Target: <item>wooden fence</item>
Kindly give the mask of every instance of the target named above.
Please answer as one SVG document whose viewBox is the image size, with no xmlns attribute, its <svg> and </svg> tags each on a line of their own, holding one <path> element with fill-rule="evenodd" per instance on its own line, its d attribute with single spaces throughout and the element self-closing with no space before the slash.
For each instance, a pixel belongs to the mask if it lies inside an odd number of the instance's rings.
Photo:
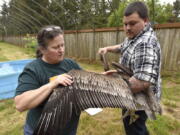
<svg viewBox="0 0 180 135">
<path fill-rule="evenodd" d="M 118 27 L 119 28 L 107 28 L 82 30 L 74 31 L 65 31 L 66 55 L 68 57 L 72 57 L 78 59 L 83 59 L 91 61 L 95 61 L 100 59 L 97 53 L 98 49 L 99 48 L 111 45 L 119 44 L 120 43 L 124 41 L 125 35 L 123 31 L 123 29 Z M 169 24 L 163 24 L 155 25 L 154 29 L 155 29 L 156 33 L 161 45 L 162 53 L 162 68 L 168 70 L 176 70 L 180 69 L 180 23 L 171 23 Z M 3 37 L 3 39 L 6 42 L 22 46 L 28 41 L 23 40 L 23 37 L 17 36 L 19 37 L 14 37 L 10 36 L 12 37 Z M 118 54 L 116 55 L 108 55 L 108 58 L 112 60 L 112 59 L 117 61 L 119 56 Z M 1 41 L 2 37 L 0 37 Z"/>
</svg>

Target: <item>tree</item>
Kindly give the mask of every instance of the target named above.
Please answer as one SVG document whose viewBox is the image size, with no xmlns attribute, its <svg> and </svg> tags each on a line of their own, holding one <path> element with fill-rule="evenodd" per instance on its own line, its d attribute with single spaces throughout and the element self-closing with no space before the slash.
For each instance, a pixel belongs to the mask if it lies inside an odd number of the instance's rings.
<svg viewBox="0 0 180 135">
<path fill-rule="evenodd" d="M 127 2 L 122 2 L 119 4 L 119 8 L 117 9 L 115 9 L 115 11 L 111 13 L 111 14 L 108 18 L 108 26 L 115 27 L 124 25 L 123 24 L 123 13 L 127 5 Z"/>
<path fill-rule="evenodd" d="M 147 5 L 149 9 L 149 18 L 151 22 L 156 23 L 163 23 L 170 22 L 170 17 L 171 19 L 174 15 L 173 14 L 173 6 L 169 4 L 167 4 L 161 5 L 159 1 L 160 0 L 153 0 L 155 1 L 149 0 L 144 1 L 146 0 L 143 1 L 147 4 Z M 121 26 L 123 25 L 122 21 L 123 17 L 123 13 L 126 6 L 131 2 L 135 1 L 137 0 L 126 0 L 128 1 L 124 1 L 119 4 L 119 8 L 113 12 L 111 14 L 108 19 L 108 26 Z M 153 4 L 154 1 L 154 6 Z"/>
<path fill-rule="evenodd" d="M 2 6 L 2 10 L 0 12 L 2 16 L 1 20 L 1 24 L 4 25 L 5 25 L 6 21 L 7 21 L 8 11 L 8 7 L 6 3 L 5 2 Z"/>
<path fill-rule="evenodd" d="M 145 1 L 148 6 L 149 10 L 149 17 L 150 21 L 154 23 L 158 23 L 160 24 L 169 22 L 169 17 L 170 19 L 173 15 L 172 10 L 173 10 L 173 6 L 169 4 L 160 4 L 159 0 L 154 0 L 154 14 L 153 11 L 153 5 L 152 0 L 147 0 Z M 153 14 L 154 16 L 154 20 L 153 19 Z M 156 21 L 154 22 L 152 21 Z"/>
<path fill-rule="evenodd" d="M 180 22 L 180 0 L 176 0 L 173 4 L 173 9 L 174 17 L 174 21 L 179 22 Z"/>
</svg>

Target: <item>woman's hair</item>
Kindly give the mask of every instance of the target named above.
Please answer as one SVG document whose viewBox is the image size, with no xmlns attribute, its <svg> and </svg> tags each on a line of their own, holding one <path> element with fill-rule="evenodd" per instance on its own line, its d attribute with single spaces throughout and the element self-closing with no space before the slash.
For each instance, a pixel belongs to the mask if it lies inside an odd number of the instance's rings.
<svg viewBox="0 0 180 135">
<path fill-rule="evenodd" d="M 42 52 L 41 54 L 40 48 L 46 48 L 48 44 L 48 41 L 52 40 L 57 36 L 60 34 L 63 34 L 63 29 L 62 31 L 61 27 L 53 25 L 49 25 L 51 26 L 46 26 L 41 29 L 38 33 L 37 37 L 37 41 L 38 45 L 36 53 L 36 58 L 38 58 L 42 57 Z"/>
<path fill-rule="evenodd" d="M 136 12 L 137 12 L 139 16 L 143 19 L 147 19 L 148 17 L 148 9 L 146 5 L 145 4 L 145 3 L 138 1 L 134 2 L 133 2 L 129 4 L 126 8 L 124 12 L 124 16 L 128 16 Z"/>
</svg>

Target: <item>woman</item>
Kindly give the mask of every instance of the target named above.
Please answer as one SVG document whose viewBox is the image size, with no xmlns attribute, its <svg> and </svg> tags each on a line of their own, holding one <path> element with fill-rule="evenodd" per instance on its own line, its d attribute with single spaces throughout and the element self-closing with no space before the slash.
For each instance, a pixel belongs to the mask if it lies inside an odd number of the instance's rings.
<svg viewBox="0 0 180 135">
<path fill-rule="evenodd" d="M 21 112 L 29 109 L 28 115 L 27 113 L 26 123 L 24 127 L 24 135 L 32 135 L 36 127 L 43 108 L 49 96 L 55 87 L 59 85 L 67 86 L 73 84 L 72 77 L 66 74 L 66 73 L 72 69 L 81 69 L 77 63 L 70 59 L 65 59 L 64 56 L 65 51 L 64 40 L 63 32 L 59 26 L 49 26 L 42 28 L 39 32 L 37 36 L 38 45 L 37 58 L 25 67 L 23 72 L 19 75 L 18 85 L 16 89 L 15 103 L 17 110 Z M 64 130 L 64 135 L 75 135 L 76 133 L 78 123 L 80 114 L 76 116 L 75 111 L 71 119 Z M 49 81 L 50 78 L 59 74 L 53 81 Z"/>
</svg>

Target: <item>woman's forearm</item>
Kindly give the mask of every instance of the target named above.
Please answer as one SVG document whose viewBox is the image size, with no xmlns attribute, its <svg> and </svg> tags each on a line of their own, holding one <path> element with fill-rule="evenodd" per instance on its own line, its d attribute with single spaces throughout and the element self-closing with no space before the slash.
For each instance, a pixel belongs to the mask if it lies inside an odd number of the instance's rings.
<svg viewBox="0 0 180 135">
<path fill-rule="evenodd" d="M 15 103 L 17 110 L 21 112 L 26 110 L 31 109 L 37 106 L 43 102 L 49 95 L 52 91 L 53 87 L 52 87 L 51 83 L 47 83 L 49 84 L 43 85 L 43 86 L 39 88 L 34 90 L 30 90 L 21 94 L 22 95 L 17 95 L 14 100 L 15 100 Z"/>
</svg>

